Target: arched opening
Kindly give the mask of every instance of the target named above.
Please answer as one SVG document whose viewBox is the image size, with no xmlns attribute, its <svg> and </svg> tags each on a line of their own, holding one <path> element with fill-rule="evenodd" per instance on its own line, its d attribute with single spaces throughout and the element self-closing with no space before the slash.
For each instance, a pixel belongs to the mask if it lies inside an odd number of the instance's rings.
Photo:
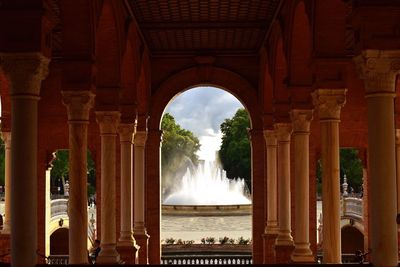
<svg viewBox="0 0 400 267">
<path fill-rule="evenodd" d="M 59 228 L 59 229 L 52 233 L 50 237 L 50 255 L 69 255 L 69 230 L 66 228 Z"/>
<path fill-rule="evenodd" d="M 173 253 L 200 254 L 215 254 L 217 247 L 221 254 L 221 249 L 225 248 L 226 253 L 242 253 L 250 258 L 252 237 L 251 208 L 251 152 L 250 142 L 247 131 L 251 124 L 249 115 L 242 105 L 234 96 L 223 90 L 213 87 L 194 87 L 182 93 L 171 100 L 165 111 L 161 124 L 163 135 L 161 158 L 161 201 L 162 205 L 161 233 L 163 256 L 170 259 Z"/>
<path fill-rule="evenodd" d="M 350 225 L 345 225 L 341 230 L 341 242 L 342 254 L 349 254 L 354 255 L 357 250 L 364 252 L 364 235 L 360 230 L 355 227 Z"/>
<path fill-rule="evenodd" d="M 263 188 L 264 182 L 264 142 L 262 132 L 262 113 L 259 109 L 259 99 L 254 88 L 248 81 L 238 74 L 228 70 L 212 66 L 202 66 L 186 69 L 171 76 L 167 79 L 155 90 L 150 105 L 148 127 L 149 135 L 146 150 L 146 163 L 147 179 L 146 188 L 147 194 L 146 201 L 146 211 L 147 229 L 150 236 L 149 243 L 149 262 L 155 264 L 160 263 L 161 253 L 161 238 L 160 229 L 161 199 L 157 196 L 161 196 L 160 149 L 160 128 L 162 116 L 167 105 L 175 96 L 195 85 L 211 85 L 228 90 L 244 104 L 251 118 L 251 133 L 252 177 L 252 195 L 253 201 L 252 205 L 253 209 L 252 218 L 252 252 L 253 260 L 262 261 L 262 249 L 263 245 L 262 234 L 264 230 L 264 192 Z"/>
</svg>

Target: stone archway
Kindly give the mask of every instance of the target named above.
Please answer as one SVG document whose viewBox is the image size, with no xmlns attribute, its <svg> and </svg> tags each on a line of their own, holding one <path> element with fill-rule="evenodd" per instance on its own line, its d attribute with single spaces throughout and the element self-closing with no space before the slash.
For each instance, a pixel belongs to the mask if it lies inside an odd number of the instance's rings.
<svg viewBox="0 0 400 267">
<path fill-rule="evenodd" d="M 345 225 L 341 230 L 341 244 L 342 254 L 354 254 L 356 250 L 364 251 L 364 235 L 358 228 L 351 225 Z"/>
<path fill-rule="evenodd" d="M 160 121 L 165 108 L 170 101 L 176 95 L 192 87 L 202 85 L 211 85 L 226 90 L 236 97 L 246 107 L 251 119 L 251 128 L 250 133 L 251 137 L 252 153 L 253 215 L 252 228 L 253 226 L 253 259 L 256 262 L 262 262 L 262 250 L 263 245 L 262 236 L 264 229 L 264 186 L 263 182 L 264 172 L 264 145 L 262 119 L 258 95 L 253 85 L 239 75 L 231 71 L 225 69 L 207 65 L 204 65 L 184 70 L 166 79 L 156 91 L 152 98 L 150 109 L 150 117 L 148 123 L 148 137 L 146 147 L 146 162 L 147 182 L 146 186 L 147 196 L 146 204 L 147 228 L 150 235 L 149 248 L 149 262 L 155 264 L 160 262 L 160 168 Z"/>
<path fill-rule="evenodd" d="M 50 239 L 50 255 L 69 255 L 69 229 L 67 228 L 59 228 L 51 234 Z"/>
</svg>

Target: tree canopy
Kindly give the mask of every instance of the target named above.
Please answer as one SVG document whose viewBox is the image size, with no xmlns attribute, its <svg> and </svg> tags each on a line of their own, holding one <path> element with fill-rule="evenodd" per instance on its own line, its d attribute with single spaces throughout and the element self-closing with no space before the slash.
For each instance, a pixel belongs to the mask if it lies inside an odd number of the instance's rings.
<svg viewBox="0 0 400 267">
<path fill-rule="evenodd" d="M 348 186 L 348 192 L 350 193 L 351 187 L 355 193 L 359 193 L 362 189 L 363 177 L 363 168 L 362 163 L 358 156 L 358 150 L 353 148 L 340 148 L 340 185 L 342 187 L 344 174 L 346 174 Z M 322 193 L 322 170 L 323 166 L 321 166 L 321 161 L 318 161 L 317 170 L 317 191 L 319 195 Z"/>
<path fill-rule="evenodd" d="M 250 141 L 248 135 L 248 129 L 250 126 L 250 122 L 248 114 L 245 109 L 238 109 L 235 115 L 230 119 L 226 119 L 220 126 L 222 134 L 222 142 L 219 155 L 223 168 L 227 173 L 227 177 L 231 179 L 236 178 L 243 178 L 245 181 L 247 186 L 251 191 L 251 154 Z"/>
<path fill-rule="evenodd" d="M 167 112 L 162 118 L 161 127 L 163 131 L 162 150 L 161 149 L 162 159 L 162 189 L 164 194 L 167 194 L 173 188 L 176 183 L 175 178 L 183 175 L 187 168 L 198 164 L 198 157 L 196 153 L 200 148 L 200 144 L 199 140 L 192 132 L 182 128 L 179 124 L 177 124 L 174 117 Z"/>
<path fill-rule="evenodd" d="M 66 179 L 68 179 L 69 167 L 69 150 L 57 150 L 55 155 L 55 159 L 52 163 L 53 166 L 51 170 L 51 185 L 54 187 L 58 187 L 63 188 L 63 184 L 64 184 Z M 88 184 L 88 194 L 89 196 L 95 193 L 96 180 L 95 179 L 95 165 L 90 152 L 88 150 L 87 155 L 87 162 Z"/>
</svg>

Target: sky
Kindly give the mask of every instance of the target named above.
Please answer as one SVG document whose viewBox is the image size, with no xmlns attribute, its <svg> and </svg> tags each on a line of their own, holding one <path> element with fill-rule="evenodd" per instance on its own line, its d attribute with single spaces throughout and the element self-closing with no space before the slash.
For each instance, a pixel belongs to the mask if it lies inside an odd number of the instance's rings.
<svg viewBox="0 0 400 267">
<path fill-rule="evenodd" d="M 211 160 L 215 160 L 215 151 L 219 150 L 222 135 L 220 129 L 221 123 L 227 118 L 232 118 L 236 111 L 244 106 L 232 95 L 223 90 L 213 87 L 196 87 L 178 95 L 170 102 L 165 111 L 171 114 L 182 128 L 192 131 L 199 139 L 201 144 L 201 148 L 198 154 L 200 159 Z"/>
</svg>

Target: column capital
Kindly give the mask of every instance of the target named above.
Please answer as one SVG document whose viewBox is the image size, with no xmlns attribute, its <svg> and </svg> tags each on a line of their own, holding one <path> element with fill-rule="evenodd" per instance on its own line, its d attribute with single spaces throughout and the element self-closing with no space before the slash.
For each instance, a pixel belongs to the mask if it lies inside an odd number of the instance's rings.
<svg viewBox="0 0 400 267">
<path fill-rule="evenodd" d="M 290 116 L 292 121 L 293 131 L 296 134 L 301 134 L 301 133 L 305 134 L 309 134 L 310 130 L 310 125 L 313 118 L 313 110 L 295 109 L 290 112 Z"/>
<path fill-rule="evenodd" d="M 394 97 L 396 80 L 396 76 L 400 71 L 400 50 L 363 50 L 360 55 L 353 58 L 358 72 L 360 76 L 364 81 L 367 95 L 374 94 L 393 94 Z"/>
<path fill-rule="evenodd" d="M 263 133 L 264 133 L 264 137 L 266 144 L 267 148 L 269 146 L 277 146 L 277 139 L 276 134 L 274 130 L 264 130 Z"/>
<path fill-rule="evenodd" d="M 278 143 L 281 142 L 289 142 L 290 140 L 291 135 L 292 131 L 292 125 L 289 123 L 275 123 L 274 126 L 276 136 Z"/>
<path fill-rule="evenodd" d="M 135 146 L 139 146 L 144 147 L 146 143 L 147 137 L 147 131 L 139 131 L 135 133 L 134 138 L 134 144 Z"/>
<path fill-rule="evenodd" d="M 396 145 L 400 145 L 400 129 L 396 129 L 395 132 L 395 141 Z"/>
<path fill-rule="evenodd" d="M 69 122 L 81 122 L 88 123 L 89 119 L 89 113 L 91 108 L 93 107 L 95 95 L 89 91 L 61 91 L 63 104 L 67 107 L 68 119 Z"/>
<path fill-rule="evenodd" d="M 99 125 L 100 129 L 100 134 L 103 135 L 116 135 L 120 119 L 120 112 L 118 111 L 96 111 L 96 120 Z"/>
<path fill-rule="evenodd" d="M 133 136 L 136 131 L 136 124 L 132 123 L 120 123 L 118 127 L 118 131 L 120 138 L 120 142 L 132 142 L 134 137 Z"/>
<path fill-rule="evenodd" d="M 0 70 L 9 78 L 11 85 L 10 95 L 13 96 L 29 95 L 33 97 L 38 97 L 40 93 L 40 87 L 41 81 L 47 77 L 48 73 L 48 67 L 50 59 L 44 56 L 40 53 L 0 53 Z"/>
<path fill-rule="evenodd" d="M 312 93 L 313 101 L 314 106 L 317 108 L 320 121 L 336 121 L 340 120 L 340 112 L 346 101 L 346 97 L 347 89 L 318 89 Z"/>
</svg>

